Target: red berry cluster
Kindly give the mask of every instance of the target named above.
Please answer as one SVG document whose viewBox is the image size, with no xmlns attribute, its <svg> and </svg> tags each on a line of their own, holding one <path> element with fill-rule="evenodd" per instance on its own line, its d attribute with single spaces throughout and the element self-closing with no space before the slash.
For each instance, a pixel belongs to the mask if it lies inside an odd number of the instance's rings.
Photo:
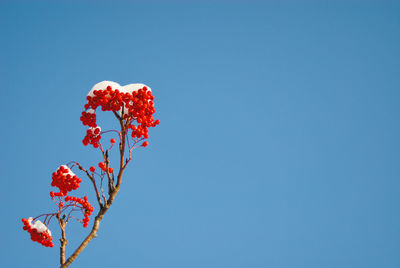
<svg viewBox="0 0 400 268">
<path fill-rule="evenodd" d="M 82 112 L 82 117 L 81 115 L 80 119 L 84 125 L 86 125 L 90 127 L 96 127 L 96 115 L 92 110 L 89 112 Z M 85 106 L 86 108 L 86 105 Z"/>
<path fill-rule="evenodd" d="M 86 195 L 83 199 L 75 197 L 70 196 L 66 196 L 65 199 L 66 202 L 70 201 L 78 203 L 82 206 L 85 211 L 84 212 L 83 227 L 87 227 L 90 220 L 89 216 L 91 215 L 94 210 L 94 209 L 88 201 L 88 197 Z"/>
<path fill-rule="evenodd" d="M 64 202 L 69 202 L 69 201 L 81 204 L 84 210 L 83 226 L 86 228 L 89 222 L 89 217 L 95 209 L 90 205 L 86 196 L 83 199 L 66 195 L 69 191 L 76 190 L 80 185 L 81 179 L 76 176 L 69 168 L 68 166 L 64 165 L 59 167 L 55 173 L 53 173 L 53 180 L 51 185 L 60 188 L 60 193 L 50 192 L 50 196 L 53 198 L 55 196 L 60 197 L 64 197 Z M 65 205 L 60 199 L 58 205 L 60 209 Z M 89 169 L 94 173 L 94 166 Z M 72 206 L 70 204 L 65 206 L 67 207 Z"/>
<path fill-rule="evenodd" d="M 100 127 L 92 127 L 87 130 L 86 135 L 82 141 L 85 146 L 89 145 L 87 144 L 92 144 L 94 148 L 98 148 L 99 146 L 99 142 L 101 138 L 101 137 L 100 133 L 101 129 Z"/>
<path fill-rule="evenodd" d="M 94 112 L 100 106 L 102 111 L 108 111 L 119 112 L 123 118 L 129 122 L 128 129 L 132 129 L 132 138 L 148 138 L 148 127 L 154 127 L 161 121 L 157 120 L 154 120 L 153 115 L 155 111 L 152 92 L 145 86 L 137 91 L 129 92 L 123 92 L 117 89 L 113 89 L 109 86 L 102 90 L 94 90 L 91 95 L 87 96 L 87 104 L 84 106 L 86 110 L 91 109 L 88 111 L 84 111 L 80 119 L 84 125 L 94 128 L 97 127 L 96 116 Z M 97 144 L 101 137 L 91 143 L 87 135 L 83 141 L 84 146 L 91 144 L 94 146 Z M 138 125 L 136 126 L 132 123 L 136 121 Z"/>
<path fill-rule="evenodd" d="M 31 236 L 31 240 L 35 242 L 37 242 L 47 247 L 54 247 L 54 245 L 52 241 L 52 237 L 50 233 L 47 231 L 39 232 L 38 229 L 34 228 L 32 224 L 31 223 L 31 219 L 22 219 L 23 225 L 24 223 L 23 229 L 29 232 Z"/>
<path fill-rule="evenodd" d="M 51 186 L 59 188 L 62 195 L 67 195 L 67 192 L 78 189 L 80 185 L 81 179 L 76 176 L 66 165 L 61 165 L 57 170 L 57 171 L 52 174 L 52 181 Z M 59 196 L 54 193 L 52 193 L 56 196 Z"/>
</svg>

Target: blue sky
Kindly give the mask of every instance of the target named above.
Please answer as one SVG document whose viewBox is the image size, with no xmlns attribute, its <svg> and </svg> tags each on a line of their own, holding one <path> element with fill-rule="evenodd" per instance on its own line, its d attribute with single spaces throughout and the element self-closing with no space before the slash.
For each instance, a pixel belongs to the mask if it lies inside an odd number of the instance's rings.
<svg viewBox="0 0 400 268">
<path fill-rule="evenodd" d="M 27 233 L 22 230 L 21 218 L 55 210 L 49 197 L 51 173 L 60 165 L 74 159 L 87 167 L 100 161 L 99 153 L 80 144 L 85 131 L 79 120 L 87 92 L 98 81 L 109 80 L 124 84 L 139 82 L 149 84 L 156 97 L 157 116 L 162 124 L 151 130 L 148 148 L 136 152 L 116 201 L 102 222 L 98 237 L 84 250 L 72 267 L 196 267 L 305 267 L 400 267 L 400 163 L 400 122 L 400 4 L 387 1 L 325 1 L 215 2 L 150 2 L 146 4 L 131 2 L 5 2 L 0 3 L 0 110 L 2 151 L 0 155 L 3 185 L 0 201 L 3 205 L 1 221 L 0 267 L 55 267 L 58 263 L 58 246 L 48 249 L 30 241 Z M 68 231 L 67 255 L 83 238 L 86 231 L 77 224 L 70 224 Z M 88 181 L 82 184 L 78 195 L 94 198 Z M 54 221 L 50 227 L 56 237 L 60 234 Z M 106 117 L 103 122 L 112 128 L 114 123 Z"/>
</svg>

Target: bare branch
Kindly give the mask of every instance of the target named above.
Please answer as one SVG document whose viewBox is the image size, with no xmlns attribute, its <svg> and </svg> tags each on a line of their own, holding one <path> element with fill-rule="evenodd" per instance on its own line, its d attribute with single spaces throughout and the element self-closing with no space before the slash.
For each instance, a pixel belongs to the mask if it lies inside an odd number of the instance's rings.
<svg viewBox="0 0 400 268">
<path fill-rule="evenodd" d="M 94 176 L 90 175 L 91 174 L 78 163 L 77 164 L 79 169 L 85 172 L 87 176 L 91 181 L 95 190 L 97 200 L 100 207 L 100 208 L 103 207 L 102 201 L 101 200 L 100 195 L 97 188 Z"/>
<path fill-rule="evenodd" d="M 65 228 L 66 224 L 65 218 L 60 218 L 60 212 L 57 216 L 59 224 L 61 229 L 61 233 L 62 235 L 60 239 L 60 261 L 61 267 L 65 262 L 65 249 L 68 242 L 66 238 Z"/>
</svg>

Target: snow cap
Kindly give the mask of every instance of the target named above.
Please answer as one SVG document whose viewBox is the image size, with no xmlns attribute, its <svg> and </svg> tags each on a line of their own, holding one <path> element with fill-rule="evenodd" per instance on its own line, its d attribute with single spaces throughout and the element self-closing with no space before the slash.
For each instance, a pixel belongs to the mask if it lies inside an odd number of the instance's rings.
<svg viewBox="0 0 400 268">
<path fill-rule="evenodd" d="M 37 221 L 33 224 L 32 225 L 33 218 L 31 217 L 27 219 L 30 226 L 32 229 L 36 229 L 38 233 L 47 232 L 50 236 L 52 235 L 51 232 L 48 227 L 39 220 L 35 220 Z"/>
<path fill-rule="evenodd" d="M 94 85 L 92 89 L 89 92 L 87 96 L 89 96 L 93 97 L 94 95 L 94 91 L 100 91 L 105 90 L 109 85 L 114 90 L 118 90 L 123 93 L 131 93 L 143 88 L 144 87 L 146 87 L 148 91 L 151 91 L 151 88 L 144 84 L 140 83 L 136 83 L 130 84 L 123 86 L 115 82 L 111 81 L 103 81 Z M 92 114 L 96 112 L 92 109 L 89 109 L 87 112 Z M 121 115 L 122 113 L 122 106 L 119 112 Z"/>
<path fill-rule="evenodd" d="M 67 165 L 63 165 L 58 168 L 62 167 L 68 171 L 67 175 L 68 174 L 72 176 L 71 177 L 77 176 L 76 175 Z"/>
<path fill-rule="evenodd" d="M 94 92 L 95 90 L 99 91 L 104 90 L 109 86 L 111 86 L 113 90 L 117 89 L 121 92 L 127 93 L 131 93 L 145 87 L 151 92 L 151 88 L 144 84 L 138 83 L 130 84 L 123 86 L 115 82 L 111 81 L 103 81 L 94 85 L 92 89 L 89 91 L 88 96 L 94 96 Z"/>
</svg>

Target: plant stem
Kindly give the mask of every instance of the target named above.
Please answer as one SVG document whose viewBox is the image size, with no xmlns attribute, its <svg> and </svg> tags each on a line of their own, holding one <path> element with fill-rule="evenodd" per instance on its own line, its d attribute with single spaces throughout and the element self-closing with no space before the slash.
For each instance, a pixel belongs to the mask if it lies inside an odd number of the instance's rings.
<svg viewBox="0 0 400 268">
<path fill-rule="evenodd" d="M 58 215 L 57 214 L 59 222 L 61 228 L 62 236 L 60 239 L 60 244 L 61 242 L 60 249 L 60 263 L 62 266 L 65 262 L 65 249 L 68 242 L 66 238 L 65 230 L 66 222 L 65 220 Z"/>
<path fill-rule="evenodd" d="M 124 120 L 116 115 L 120 122 L 121 128 L 121 140 L 119 148 L 120 150 L 120 167 L 117 178 L 117 185 L 110 191 L 108 200 L 102 207 L 100 204 L 100 209 L 94 221 L 93 226 L 90 233 L 68 259 L 64 262 L 62 258 L 65 260 L 65 248 L 66 242 L 64 245 L 60 238 L 61 243 L 60 254 L 61 268 L 68 267 L 78 256 L 86 247 L 91 240 L 96 237 L 98 232 L 101 220 L 112 204 L 116 196 L 120 189 L 122 176 L 125 168 L 124 161 L 125 149 L 126 127 Z M 106 161 L 108 161 L 108 155 L 107 157 Z M 63 237 L 65 234 L 63 231 Z"/>
</svg>

